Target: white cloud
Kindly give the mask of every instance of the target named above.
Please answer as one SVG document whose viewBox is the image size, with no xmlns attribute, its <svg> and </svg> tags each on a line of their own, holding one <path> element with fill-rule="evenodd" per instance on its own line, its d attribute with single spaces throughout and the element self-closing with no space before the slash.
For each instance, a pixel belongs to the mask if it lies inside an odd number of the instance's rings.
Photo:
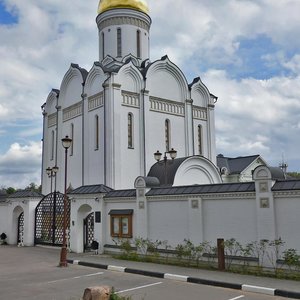
<svg viewBox="0 0 300 300">
<path fill-rule="evenodd" d="M 9 149 L 6 153 L 0 156 L 0 180 L 2 186 L 12 186 L 18 188 L 23 188 L 33 181 L 39 185 L 40 181 L 41 155 L 42 151 L 40 142 L 30 142 L 26 145 L 21 145 L 17 143 L 12 144 Z"/>
<path fill-rule="evenodd" d="M 219 151 L 225 151 L 224 155 L 241 155 L 261 153 L 267 159 L 276 160 L 283 150 L 288 153 L 287 157 L 298 161 L 298 169 L 300 165 L 297 151 L 300 147 L 299 137 L 300 101 L 300 55 L 299 22 L 300 0 L 228 0 L 224 1 L 198 0 L 166 0 L 160 1 L 148 0 L 152 20 L 151 35 L 151 59 L 155 60 L 166 54 L 174 62 L 185 71 L 188 78 L 200 76 L 211 92 L 219 97 L 216 107 L 217 144 Z M 18 24 L 0 27 L 0 54 L 1 58 L 0 79 L 0 117 L 1 121 L 0 144 L 3 144 L 7 130 L 5 124 L 15 125 L 25 120 L 34 124 L 31 129 L 16 132 L 16 139 L 40 133 L 42 117 L 40 107 L 44 103 L 51 88 L 60 88 L 60 83 L 71 62 L 77 63 L 88 70 L 98 58 L 98 35 L 95 20 L 99 0 L 82 1 L 40 0 L 4 0 L 18 15 Z M 285 77 L 283 73 L 267 80 L 258 80 L 251 78 L 233 80 L 231 74 L 225 71 L 224 65 L 232 64 L 242 66 L 241 60 L 237 55 L 240 38 L 251 39 L 262 33 L 279 46 L 275 53 L 266 54 L 263 58 L 271 66 L 278 66 L 291 71 L 293 76 Z M 34 147 L 30 145 L 13 144 L 0 159 L 0 169 L 8 171 L 9 165 L 4 162 L 3 157 L 11 162 L 12 172 L 16 172 L 20 165 L 22 175 L 27 161 L 21 160 L 19 165 L 14 163 L 14 154 L 18 159 L 26 153 L 26 147 L 30 147 L 27 154 L 34 153 Z M 41 165 L 40 156 L 35 155 L 35 162 L 32 166 L 39 174 Z M 20 180 L 12 175 L 0 178 L 6 180 L 10 179 L 12 184 Z M 287 59 L 286 53 L 292 50 L 293 58 Z M 218 71 L 209 65 L 218 66 Z M 210 69 L 203 74 L 203 69 Z"/>
</svg>

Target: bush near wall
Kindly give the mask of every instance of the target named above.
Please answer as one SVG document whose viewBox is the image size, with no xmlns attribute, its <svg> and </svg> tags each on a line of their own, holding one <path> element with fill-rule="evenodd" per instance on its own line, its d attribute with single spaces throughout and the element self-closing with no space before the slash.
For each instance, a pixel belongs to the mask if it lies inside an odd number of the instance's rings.
<svg viewBox="0 0 300 300">
<path fill-rule="evenodd" d="M 243 245 L 233 238 L 224 241 L 224 247 L 226 267 L 227 271 L 242 273 L 293 279 L 300 280 L 300 256 L 296 249 L 284 249 L 284 242 L 282 239 L 274 240 L 262 240 L 248 243 Z M 170 246 L 167 241 L 151 240 L 139 237 L 134 239 L 114 239 L 115 245 L 121 250 L 117 257 L 124 259 L 162 263 L 175 264 L 184 266 L 217 269 L 217 247 L 210 242 L 206 241 L 196 245 L 191 241 L 186 239 L 181 243 L 174 247 Z"/>
</svg>

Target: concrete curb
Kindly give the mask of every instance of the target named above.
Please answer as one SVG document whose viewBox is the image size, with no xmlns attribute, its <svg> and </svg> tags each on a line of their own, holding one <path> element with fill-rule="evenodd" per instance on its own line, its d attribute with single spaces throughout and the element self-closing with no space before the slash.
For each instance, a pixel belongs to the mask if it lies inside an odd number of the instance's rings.
<svg viewBox="0 0 300 300">
<path fill-rule="evenodd" d="M 96 263 L 86 262 L 78 260 L 73 260 L 69 259 L 67 263 L 73 264 L 96 268 L 105 269 L 107 270 L 121 272 L 135 274 L 152 277 L 169 279 L 173 280 L 198 284 L 208 285 L 226 288 L 232 289 L 243 290 L 243 291 L 257 293 L 269 295 L 295 299 L 300 299 L 300 292 L 295 292 L 283 290 L 251 285 L 245 284 L 241 284 L 225 282 L 204 279 L 174 274 L 149 271 L 147 271 L 118 266 L 110 265 L 105 265 Z"/>
</svg>

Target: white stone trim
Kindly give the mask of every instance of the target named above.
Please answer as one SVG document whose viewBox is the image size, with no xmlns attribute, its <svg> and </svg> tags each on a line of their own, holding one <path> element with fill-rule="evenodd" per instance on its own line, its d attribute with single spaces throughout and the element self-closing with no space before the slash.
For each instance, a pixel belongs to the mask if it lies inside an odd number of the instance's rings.
<svg viewBox="0 0 300 300">
<path fill-rule="evenodd" d="M 82 115 L 82 103 L 81 101 L 79 102 L 74 104 L 68 107 L 63 109 L 63 122 L 64 122 L 71 119 L 76 117 Z"/>
<path fill-rule="evenodd" d="M 126 91 L 122 91 L 122 105 L 131 107 L 140 108 L 140 99 L 139 94 L 131 92 Z"/>
<path fill-rule="evenodd" d="M 57 123 L 57 115 L 58 114 L 54 113 L 48 116 L 48 128 L 56 125 Z"/>
<path fill-rule="evenodd" d="M 149 97 L 150 105 L 150 111 L 154 111 L 164 113 L 170 114 L 178 116 L 184 116 L 185 114 L 185 107 L 184 103 L 181 103 L 151 96 Z"/>
<path fill-rule="evenodd" d="M 207 109 L 203 107 L 193 106 L 193 119 L 203 120 L 207 120 Z"/>
<path fill-rule="evenodd" d="M 88 111 L 91 111 L 98 108 L 103 106 L 104 104 L 104 99 L 103 92 L 101 92 L 89 97 L 88 98 Z"/>
</svg>

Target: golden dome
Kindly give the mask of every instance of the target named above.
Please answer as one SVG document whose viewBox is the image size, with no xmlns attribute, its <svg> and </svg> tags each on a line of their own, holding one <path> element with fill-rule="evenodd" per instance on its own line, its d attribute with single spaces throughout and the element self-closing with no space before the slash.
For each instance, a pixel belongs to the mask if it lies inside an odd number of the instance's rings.
<svg viewBox="0 0 300 300">
<path fill-rule="evenodd" d="M 105 11 L 116 8 L 128 8 L 140 11 L 146 13 L 149 11 L 148 6 L 145 0 L 100 0 L 98 7 L 98 14 L 99 14 Z"/>
</svg>

